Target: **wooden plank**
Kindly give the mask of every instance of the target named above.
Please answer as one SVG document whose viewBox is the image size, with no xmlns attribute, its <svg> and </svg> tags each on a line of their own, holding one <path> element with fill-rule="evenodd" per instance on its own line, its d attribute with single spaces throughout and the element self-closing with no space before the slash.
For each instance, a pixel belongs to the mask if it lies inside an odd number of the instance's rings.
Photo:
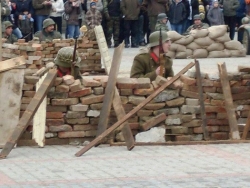
<svg viewBox="0 0 250 188">
<path fill-rule="evenodd" d="M 119 45 L 119 47 L 114 50 L 113 61 L 112 59 L 112 64 L 109 75 L 106 88 L 105 87 L 105 92 L 103 101 L 103 105 L 100 113 L 97 131 L 97 136 L 98 136 L 106 130 L 108 126 L 108 116 L 109 118 L 112 103 L 114 94 L 114 89 L 116 85 L 116 81 L 121 61 L 121 55 L 124 47 L 124 43 L 123 43 Z"/>
<path fill-rule="evenodd" d="M 45 96 L 37 111 L 34 116 L 33 120 L 33 124 L 32 139 L 36 140 L 35 141 L 40 147 L 44 147 L 45 137 L 46 113 L 47 101 L 47 97 Z M 41 86 L 48 73 L 46 73 L 46 74 L 42 76 L 36 84 L 36 91 L 38 91 L 38 90 Z"/>
<path fill-rule="evenodd" d="M 22 57 L 18 57 L 10 59 L 9 59 L 5 61 L 0 62 L 0 72 L 6 71 L 17 67 L 21 65 L 25 65 L 26 63 L 24 56 L 20 56 Z"/>
<path fill-rule="evenodd" d="M 57 70 L 55 69 L 51 69 L 53 70 L 50 70 L 47 76 L 41 86 L 36 93 L 27 107 L 26 111 L 24 113 L 19 121 L 18 125 L 17 126 L 12 133 L 8 141 L 5 145 L 0 154 L 0 159 L 6 158 L 13 148 L 17 141 L 28 126 L 29 123 L 33 117 L 44 98 L 47 94 L 57 75 Z"/>
<path fill-rule="evenodd" d="M 243 131 L 242 138 L 244 140 L 246 140 L 248 132 L 249 132 L 250 124 L 250 112 L 249 110 L 247 121 Z"/>
<path fill-rule="evenodd" d="M 199 61 L 195 60 L 196 76 L 196 82 L 198 87 L 199 95 L 200 108 L 202 120 L 202 125 L 203 135 L 205 140 L 209 140 L 209 138 L 207 128 L 207 122 L 205 108 L 204 102 L 204 98 L 202 85 L 201 78 L 202 80 L 201 76 L 200 67 Z"/>
<path fill-rule="evenodd" d="M 218 63 L 219 75 L 220 73 L 220 79 L 222 87 L 223 93 L 225 100 L 225 105 L 227 113 L 230 129 L 232 139 L 240 139 L 238 127 L 236 118 L 235 109 L 233 102 L 230 86 L 227 73 L 226 67 L 225 63 Z"/>
<path fill-rule="evenodd" d="M 4 148 L 3 147 L 7 141 L 13 130 L 14 130 L 18 123 L 19 119 L 20 108 L 21 104 L 22 90 L 24 78 L 24 69 L 15 69 L 0 73 L 0 127 L 0 148 Z"/>
<path fill-rule="evenodd" d="M 141 125 L 141 130 L 146 131 L 158 124 L 166 119 L 168 117 L 164 114 L 166 113 L 162 113 L 158 115 L 154 117 L 153 117 L 150 119 L 146 121 L 146 122 Z"/>
<path fill-rule="evenodd" d="M 142 102 L 127 114 L 120 120 L 113 125 L 108 129 L 96 138 L 86 146 L 74 155 L 78 157 L 80 156 L 86 152 L 98 143 L 105 137 L 111 133 L 111 132 L 117 128 L 129 118 L 132 116 L 148 103 L 152 100 L 167 87 L 175 81 L 183 74 L 189 69 L 194 66 L 194 63 L 191 63 L 189 64 L 177 74 L 160 87 L 156 90 Z"/>
</svg>

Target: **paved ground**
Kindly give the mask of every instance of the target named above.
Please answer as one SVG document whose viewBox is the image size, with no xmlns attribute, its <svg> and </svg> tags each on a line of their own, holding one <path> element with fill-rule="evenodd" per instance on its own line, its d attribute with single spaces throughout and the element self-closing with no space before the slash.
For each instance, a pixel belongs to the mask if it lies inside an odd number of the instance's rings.
<svg viewBox="0 0 250 188">
<path fill-rule="evenodd" d="M 104 145 L 92 149 L 79 158 L 73 156 L 81 148 L 74 146 L 46 146 L 45 148 L 27 147 L 20 147 L 13 150 L 10 154 L 7 159 L 0 160 L 0 188 L 10 188 L 51 187 L 96 188 L 246 188 L 250 187 L 250 144 L 234 144 L 230 145 L 203 145 L 181 146 L 137 146 L 131 151 L 127 151 L 125 147 L 111 147 Z"/>
</svg>

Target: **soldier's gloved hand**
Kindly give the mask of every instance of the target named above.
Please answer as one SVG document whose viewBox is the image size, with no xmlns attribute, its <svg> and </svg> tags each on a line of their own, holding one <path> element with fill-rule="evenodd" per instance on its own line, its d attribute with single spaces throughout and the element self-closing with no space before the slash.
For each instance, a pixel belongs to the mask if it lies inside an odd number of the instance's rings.
<svg viewBox="0 0 250 188">
<path fill-rule="evenodd" d="M 157 75 L 160 75 L 160 65 L 155 71 Z M 165 73 L 165 67 L 163 70 L 163 76 Z"/>
<path fill-rule="evenodd" d="M 109 21 L 110 19 L 109 13 L 107 12 L 106 11 L 105 16 L 106 20 Z"/>
</svg>

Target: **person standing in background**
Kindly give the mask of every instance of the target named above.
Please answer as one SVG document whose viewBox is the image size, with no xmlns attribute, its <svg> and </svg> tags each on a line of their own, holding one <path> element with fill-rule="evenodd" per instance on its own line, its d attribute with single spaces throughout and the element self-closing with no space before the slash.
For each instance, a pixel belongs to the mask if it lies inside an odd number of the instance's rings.
<svg viewBox="0 0 250 188">
<path fill-rule="evenodd" d="M 245 0 L 239 0 L 239 6 L 237 10 L 236 11 L 236 20 L 237 28 L 239 28 L 242 24 L 242 17 L 243 19 L 246 15 L 246 4 Z M 242 43 L 243 37 L 243 32 L 239 32 L 238 35 L 238 41 Z"/>
<path fill-rule="evenodd" d="M 95 2 L 91 2 L 90 7 L 91 8 L 87 11 L 86 16 L 86 20 L 88 29 L 94 29 L 95 26 L 101 25 L 102 17 L 101 13 L 96 8 L 96 4 Z"/>
<path fill-rule="evenodd" d="M 217 25 L 222 25 L 226 24 L 224 22 L 224 17 L 222 11 L 219 6 L 218 0 L 214 0 L 212 7 L 209 10 L 207 16 L 208 21 L 210 22 L 210 26 Z"/>
<path fill-rule="evenodd" d="M 197 0 L 188 0 L 189 2 L 189 11 L 190 9 L 188 16 L 187 14 L 187 19 L 183 27 L 184 27 L 184 31 L 186 31 L 188 27 L 190 27 L 193 23 L 193 16 L 197 14 L 199 14 L 199 1 Z"/>
<path fill-rule="evenodd" d="M 62 14 L 64 11 L 64 4 L 63 0 L 52 0 L 52 12 L 50 13 L 50 17 L 56 24 L 56 30 L 60 32 L 62 35 Z"/>
</svg>

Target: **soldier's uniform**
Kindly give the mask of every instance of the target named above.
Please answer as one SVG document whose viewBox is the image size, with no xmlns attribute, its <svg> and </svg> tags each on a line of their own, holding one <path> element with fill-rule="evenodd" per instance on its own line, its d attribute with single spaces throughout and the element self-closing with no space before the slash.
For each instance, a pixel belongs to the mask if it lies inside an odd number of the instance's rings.
<svg viewBox="0 0 250 188">
<path fill-rule="evenodd" d="M 65 76 L 66 75 L 70 75 L 74 76 L 75 79 L 79 79 L 82 80 L 82 78 L 79 70 L 81 59 L 79 56 L 77 51 L 76 50 L 76 55 L 74 67 L 73 71 L 71 68 L 73 58 L 74 48 L 70 47 L 64 47 L 59 50 L 55 59 L 54 60 L 55 65 L 57 65 L 58 69 L 58 76 L 61 77 Z M 59 67 L 68 68 L 68 72 L 62 72 L 59 68 Z"/>
<path fill-rule="evenodd" d="M 157 18 L 157 22 L 155 27 L 155 31 L 161 31 L 159 30 L 164 31 L 169 31 L 167 24 L 162 22 L 163 19 L 168 19 L 165 13 L 160 13 Z"/>
<path fill-rule="evenodd" d="M 209 25 L 206 23 L 204 23 L 200 22 L 202 23 L 198 25 L 194 24 L 189 27 L 188 28 L 184 34 L 182 35 L 188 35 L 191 30 L 196 30 L 205 29 L 209 28 Z M 193 19 L 196 20 L 196 19 L 200 19 L 201 21 L 201 19 L 200 15 L 195 15 Z"/>
<path fill-rule="evenodd" d="M 131 78 L 150 78 L 151 81 L 155 80 L 157 76 L 156 71 L 156 69 L 160 66 L 158 63 L 158 58 L 150 49 L 135 56 L 131 70 L 130 75 Z M 165 75 L 163 75 L 165 78 L 174 76 L 174 71 L 173 73 L 172 65 L 173 63 L 171 58 L 167 56 L 164 56 L 164 60 L 165 60 L 164 64 L 165 70 Z M 150 35 L 149 40 L 150 44 L 149 45 L 150 48 L 159 45 L 159 31 L 156 31 Z M 162 32 L 162 43 L 163 43 L 168 40 L 169 40 L 168 36 L 166 32 Z"/>
<path fill-rule="evenodd" d="M 13 24 L 9 21 L 4 21 L 2 24 L 2 29 L 3 33 L 2 34 L 2 38 L 3 38 L 6 40 L 3 42 L 7 43 L 12 44 L 18 40 L 16 36 L 12 33 L 9 35 L 6 34 L 5 31 L 8 27 L 13 27 Z"/>
<path fill-rule="evenodd" d="M 47 40 L 52 41 L 54 39 L 62 39 L 62 38 L 61 34 L 57 31 L 50 32 L 46 32 L 45 29 L 46 28 L 51 25 L 54 25 L 55 23 L 52 19 L 48 18 L 49 19 L 45 19 L 43 22 L 43 30 L 39 31 L 35 33 L 34 38 L 38 38 L 40 42 L 41 41 L 45 41 Z"/>
</svg>

